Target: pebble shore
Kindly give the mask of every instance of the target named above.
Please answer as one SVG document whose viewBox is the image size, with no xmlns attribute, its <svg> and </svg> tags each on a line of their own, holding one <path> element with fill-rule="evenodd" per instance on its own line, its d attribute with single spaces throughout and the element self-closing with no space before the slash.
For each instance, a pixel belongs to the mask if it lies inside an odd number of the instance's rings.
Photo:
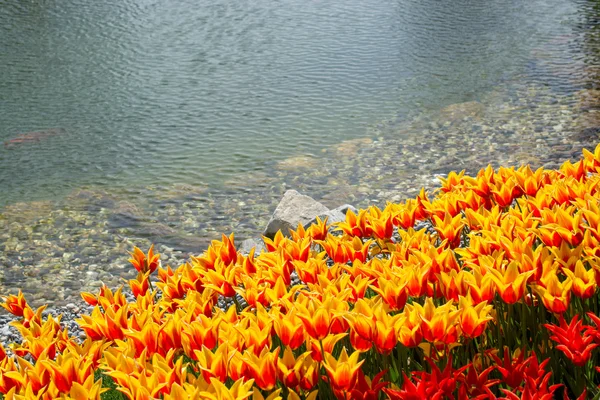
<svg viewBox="0 0 600 400">
<path fill-rule="evenodd" d="M 236 242 L 260 235 L 285 190 L 295 189 L 314 198 L 330 208 L 349 203 L 359 208 L 399 201 L 416 195 L 422 186 L 432 191 L 437 185 L 438 176 L 463 169 L 472 174 L 489 164 L 495 167 L 530 164 L 534 167 L 557 168 L 563 161 L 580 159 L 582 148 L 594 148 L 600 140 L 600 92 L 589 90 L 566 96 L 543 86 L 494 89 L 481 99 L 447 106 L 443 109 L 397 120 L 393 118 L 370 128 L 364 137 L 347 141 L 323 150 L 322 154 L 293 156 L 267 168 L 264 172 L 256 171 L 233 178 L 217 190 L 198 185 L 174 184 L 169 187 L 138 187 L 130 193 L 115 193 L 99 188 L 80 188 L 61 201 L 42 201 L 12 204 L 0 209 L 0 294 L 16 293 L 20 288 L 33 307 L 49 304 L 48 312 L 63 314 L 63 321 L 75 335 L 79 334 L 73 320 L 79 313 L 90 311 L 78 295 L 82 291 L 97 291 L 102 284 L 116 288 L 135 275 L 127 260 L 134 245 L 144 249 L 154 243 L 164 265 L 178 266 L 192 255 L 202 254 L 212 239 L 220 239 L 221 234 L 235 232 Z M 11 342 L 14 332 L 7 324 L 8 316 L 0 310 L 0 342 Z"/>
</svg>

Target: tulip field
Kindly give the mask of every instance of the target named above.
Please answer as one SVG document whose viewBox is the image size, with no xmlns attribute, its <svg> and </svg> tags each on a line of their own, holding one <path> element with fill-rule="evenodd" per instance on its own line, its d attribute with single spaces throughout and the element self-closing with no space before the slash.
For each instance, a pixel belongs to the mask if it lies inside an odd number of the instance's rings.
<svg viewBox="0 0 600 400">
<path fill-rule="evenodd" d="M 85 341 L 70 335 L 57 316 L 45 315 L 44 308 L 32 309 L 22 294 L 3 296 L 1 305 L 12 314 L 23 341 L 0 347 L 0 399 L 18 399 L 272 399 L 600 399 L 600 310 L 598 288 L 600 281 L 600 145 L 593 152 L 584 150 L 581 161 L 566 162 L 557 170 L 521 168 L 484 168 L 475 176 L 451 172 L 434 194 L 422 192 L 413 200 L 346 213 L 346 221 L 331 225 L 324 221 L 265 239 L 266 250 L 242 255 L 236 250 L 233 234 L 212 242 L 205 252 L 180 266 L 162 266 L 153 250 L 133 249 L 130 261 L 138 276 L 120 288 L 102 287 L 99 292 L 80 294 L 94 309 L 76 321 L 85 332 Z M 131 291 L 137 300 L 128 301 L 123 291 Z"/>
</svg>

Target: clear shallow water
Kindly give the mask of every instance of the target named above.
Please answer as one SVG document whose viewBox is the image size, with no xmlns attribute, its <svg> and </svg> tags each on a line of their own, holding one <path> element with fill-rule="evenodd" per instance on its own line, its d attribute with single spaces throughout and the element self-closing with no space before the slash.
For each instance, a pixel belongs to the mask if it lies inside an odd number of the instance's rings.
<svg viewBox="0 0 600 400">
<path fill-rule="evenodd" d="M 66 133 L 33 143 L 0 150 L 1 203 L 62 197 L 81 185 L 100 185 L 116 190 L 151 184 L 165 185 L 180 182 L 219 186 L 223 180 L 244 171 L 268 171 L 274 162 L 296 154 L 319 154 L 320 148 L 351 138 L 367 136 L 367 129 L 385 119 L 403 117 L 411 113 L 478 98 L 488 90 L 527 71 L 533 49 L 539 48 L 553 38 L 571 34 L 578 17 L 577 4 L 561 1 L 504 2 L 456 1 L 451 6 L 435 1 L 223 1 L 102 1 L 4 1 L 0 10 L 0 141 L 8 140 L 24 132 L 61 127 Z M 536 71 L 528 80 L 546 79 Z"/>
<path fill-rule="evenodd" d="M 552 165 L 577 156 L 582 146 L 595 146 L 600 119 L 599 64 L 600 13 L 594 1 L 455 1 L 450 4 L 431 0 L 299 1 L 105 1 L 40 0 L 3 2 L 0 6 L 0 141 L 9 141 L 23 133 L 57 128 L 57 134 L 40 134 L 38 140 L 0 147 L 0 284 L 0 292 L 21 287 L 46 301 L 65 300 L 79 289 L 102 281 L 114 284 L 130 273 L 122 269 L 132 245 L 160 244 L 169 261 L 203 249 L 209 240 L 234 230 L 241 238 L 259 234 L 283 191 L 295 187 L 332 207 L 347 201 L 359 206 L 405 197 L 423 185 L 431 187 L 433 175 L 455 169 L 475 169 L 488 163 Z M 44 284 L 54 290 L 39 291 Z"/>
</svg>

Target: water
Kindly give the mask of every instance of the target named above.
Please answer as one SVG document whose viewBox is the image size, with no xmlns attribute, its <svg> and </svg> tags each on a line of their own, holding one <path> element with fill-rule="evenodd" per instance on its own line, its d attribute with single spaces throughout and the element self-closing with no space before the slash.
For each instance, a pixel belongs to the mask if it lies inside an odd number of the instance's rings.
<svg viewBox="0 0 600 400">
<path fill-rule="evenodd" d="M 506 154 L 516 157 L 505 162 L 546 162 L 554 154 L 571 158 L 576 152 L 564 148 L 566 142 L 580 147 L 595 142 L 596 135 L 578 136 L 580 130 L 595 126 L 595 118 L 580 125 L 570 123 L 591 110 L 569 111 L 580 103 L 581 90 L 596 89 L 599 13 L 595 2 L 580 0 L 487 1 L 459 0 L 449 3 L 431 0 L 289 1 L 159 1 L 139 0 L 117 1 L 31 0 L 0 3 L 0 141 L 8 141 L 24 133 L 56 129 L 57 134 L 44 134 L 28 142 L 0 147 L 0 221 L 5 229 L 0 241 L 5 285 L 23 287 L 34 278 L 24 270 L 56 268 L 71 271 L 63 283 L 89 272 L 88 266 L 98 264 L 101 272 L 123 260 L 117 257 L 133 243 L 159 242 L 180 251 L 202 250 L 202 245 L 222 231 L 235 231 L 248 236 L 259 232 L 285 188 L 299 188 L 331 205 L 351 200 L 361 206 L 431 182 L 431 174 L 462 167 L 468 155 L 454 154 L 456 148 L 467 151 L 484 164 Z M 484 105 L 485 115 L 473 115 L 478 126 L 444 127 L 444 108 L 465 101 Z M 382 151 L 380 158 L 369 161 L 367 148 L 372 138 Z M 509 118 L 538 124 L 506 127 Z M 97 259 L 81 250 L 87 247 L 104 254 Z M 533 136 L 535 132 L 553 132 L 552 140 Z M 385 160 L 373 177 L 366 173 Z M 407 161 L 414 152 L 422 152 L 420 158 Z M 557 117 L 568 111 L 567 122 Z M 516 136 L 524 145 L 514 148 Z M 592 110 L 599 104 L 592 95 Z"/>
<path fill-rule="evenodd" d="M 4 2 L 0 9 L 0 105 L 0 140 L 8 140 L 19 133 L 50 128 L 64 128 L 66 133 L 34 145 L 22 146 L 0 152 L 1 203 L 61 197 L 81 185 L 103 185 L 114 190 L 135 185 L 183 182 L 216 185 L 237 172 L 268 169 L 272 162 L 296 154 L 317 154 L 322 147 L 350 138 L 365 136 L 366 128 L 388 117 L 477 98 L 481 93 L 525 70 L 532 49 L 570 29 L 560 24 L 577 10 L 570 2 L 509 2 L 457 1 L 450 6 L 433 1 L 267 1 L 166 1 L 86 2 L 62 1 Z"/>
</svg>

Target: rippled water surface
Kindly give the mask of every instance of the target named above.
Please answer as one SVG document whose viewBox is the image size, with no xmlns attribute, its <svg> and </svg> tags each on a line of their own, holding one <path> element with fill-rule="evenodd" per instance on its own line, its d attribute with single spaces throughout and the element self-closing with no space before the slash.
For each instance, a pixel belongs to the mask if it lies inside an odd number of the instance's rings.
<svg viewBox="0 0 600 400">
<path fill-rule="evenodd" d="M 292 187 L 334 206 L 347 201 L 359 206 L 403 198 L 423 186 L 431 186 L 434 175 L 465 168 L 472 172 L 488 163 L 514 165 L 524 163 L 551 166 L 579 155 L 582 147 L 595 146 L 600 129 L 599 52 L 600 11 L 596 2 L 563 0 L 501 1 L 456 0 L 450 3 L 431 0 L 290 1 L 144 1 L 17 0 L 0 2 L 0 142 L 0 279 L 0 292 L 21 287 L 44 301 L 68 300 L 77 289 L 130 276 L 124 265 L 130 246 L 156 243 L 172 263 L 191 252 L 199 252 L 221 232 L 235 231 L 241 238 L 259 234 L 282 193 Z"/>
</svg>

